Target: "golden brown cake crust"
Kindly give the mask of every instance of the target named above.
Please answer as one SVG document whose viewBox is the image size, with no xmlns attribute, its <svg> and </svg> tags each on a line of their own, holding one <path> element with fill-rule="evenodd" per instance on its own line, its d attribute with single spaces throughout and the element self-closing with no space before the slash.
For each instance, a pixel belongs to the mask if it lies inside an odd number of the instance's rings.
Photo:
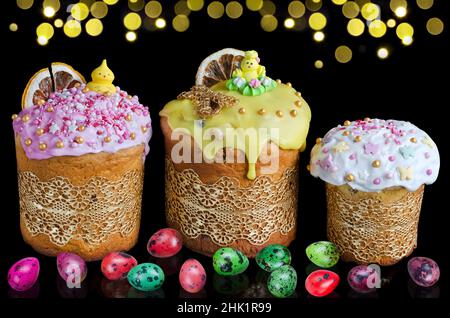
<svg viewBox="0 0 450 318">
<path fill-rule="evenodd" d="M 268 177 L 270 183 L 273 187 L 287 179 L 286 175 L 288 170 L 294 174 L 290 176 L 289 186 L 292 192 L 287 193 L 279 205 L 286 205 L 286 201 L 291 202 L 289 207 L 274 207 L 275 210 L 279 208 L 280 213 L 287 212 L 280 217 L 286 219 L 275 221 L 290 225 L 285 232 L 277 231 L 270 234 L 264 242 L 253 243 L 246 239 L 227 240 L 227 238 L 223 238 L 224 244 L 217 244 L 217 232 L 197 235 L 192 234 L 193 227 L 187 228 L 190 222 L 208 222 L 207 226 L 214 224 L 216 229 L 221 226 L 225 228 L 231 226 L 225 222 L 218 222 L 215 214 L 203 215 L 196 220 L 189 218 L 189 223 L 184 215 L 179 215 L 184 208 L 180 208 L 178 201 L 176 209 L 170 204 L 177 195 L 173 193 L 176 186 L 171 184 L 171 177 L 169 173 L 176 174 L 177 182 L 182 178 L 182 173 L 188 171 L 204 185 L 216 185 L 225 177 L 229 180 L 236 181 L 241 189 L 254 187 L 256 180 L 250 180 L 246 177 L 247 173 L 247 164 L 231 162 L 225 163 L 174 163 L 168 159 L 175 171 L 170 172 L 166 166 L 166 216 L 168 225 L 179 230 L 183 236 L 184 244 L 192 250 L 210 256 L 220 247 L 227 246 L 237 248 L 250 257 L 254 257 L 259 250 L 270 244 L 278 244 L 289 245 L 295 238 L 296 231 L 298 171 L 299 150 L 285 150 L 279 149 L 280 157 L 278 169 Z M 161 117 L 161 126 L 165 139 L 166 155 L 169 159 L 173 146 L 178 142 L 171 139 L 172 130 L 169 125 L 166 117 Z M 228 158 L 236 158 L 239 154 L 238 150 L 226 149 Z M 194 140 L 191 136 L 191 152 L 200 151 L 195 145 Z M 261 164 L 258 160 L 256 167 L 257 176 L 261 175 Z M 268 183 L 264 186 L 267 192 L 274 191 Z M 265 229 L 259 229 L 253 236 L 258 237 Z M 245 202 L 245 199 L 236 197 L 236 202 Z M 212 191 L 219 191 L 218 187 L 214 188 L 208 187 Z M 198 213 L 200 216 L 200 211 L 189 211 L 193 214 Z M 255 228 L 261 227 L 261 224 L 254 224 Z M 199 207 L 190 205 L 191 210 Z M 228 233 L 224 228 L 222 234 Z M 202 187 L 197 182 L 196 186 Z M 192 235 L 186 235 L 188 231 Z M 204 220 L 209 218 L 209 222 Z M 185 219 L 185 222 L 179 221 Z"/>
<path fill-rule="evenodd" d="M 334 243 L 340 251 L 342 260 L 362 264 L 376 263 L 382 265 L 392 265 L 411 254 L 417 245 L 417 232 L 424 188 L 423 184 L 418 190 L 411 192 L 404 188 L 398 187 L 386 189 L 380 192 L 365 192 L 354 190 L 347 185 L 335 186 L 327 183 L 326 186 L 328 211 L 327 224 L 328 239 Z"/>
<path fill-rule="evenodd" d="M 24 240 L 40 253 L 53 256 L 62 251 L 78 253 L 86 261 L 98 260 L 111 251 L 127 250 L 135 245 L 139 233 L 144 164 L 143 163 L 144 145 L 135 146 L 112 153 L 87 154 L 80 156 L 63 156 L 40 160 L 28 159 L 21 145 L 20 140 L 16 137 L 16 150 L 18 174 L 19 178 L 20 218 L 21 229 Z M 56 231 L 60 231 L 60 235 L 51 235 Z M 80 198 L 79 204 L 73 202 Z M 42 199 L 42 195 L 48 198 Z"/>
</svg>

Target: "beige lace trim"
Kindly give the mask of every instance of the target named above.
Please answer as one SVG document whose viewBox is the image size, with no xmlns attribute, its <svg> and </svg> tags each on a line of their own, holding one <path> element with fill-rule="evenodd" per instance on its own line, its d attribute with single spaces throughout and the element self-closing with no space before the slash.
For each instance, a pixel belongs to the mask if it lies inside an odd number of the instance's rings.
<svg viewBox="0 0 450 318">
<path fill-rule="evenodd" d="M 18 177 L 21 219 L 29 233 L 34 236 L 41 234 L 46 235 L 53 244 L 63 246 L 73 239 L 79 239 L 90 245 L 94 246 L 105 242 L 110 235 L 118 233 L 124 237 L 128 236 L 138 226 L 140 217 L 143 176 L 143 172 L 134 170 L 126 173 L 117 181 L 111 181 L 103 177 L 93 177 L 83 186 L 74 186 L 67 178 L 59 176 L 53 178 L 46 182 L 42 182 L 32 171 L 18 172 Z"/>
<path fill-rule="evenodd" d="M 291 168 L 286 169 L 279 181 L 273 182 L 269 176 L 262 175 L 256 178 L 249 187 L 241 187 L 238 178 L 222 176 L 214 184 L 204 184 L 194 170 L 188 169 L 179 172 L 175 169 L 171 160 L 166 158 L 166 212 L 169 223 L 176 223 L 184 235 L 190 238 L 196 238 L 200 235 L 208 236 L 214 243 L 222 246 L 227 245 L 237 240 L 246 240 L 255 245 L 264 244 L 274 232 L 280 232 L 285 235 L 296 226 L 298 181 L 297 169 Z"/>
</svg>

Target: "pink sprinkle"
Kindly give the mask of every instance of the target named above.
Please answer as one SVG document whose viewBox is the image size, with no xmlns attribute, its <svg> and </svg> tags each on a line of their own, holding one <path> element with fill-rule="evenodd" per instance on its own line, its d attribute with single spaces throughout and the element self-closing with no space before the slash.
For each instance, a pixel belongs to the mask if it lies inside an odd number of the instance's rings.
<svg viewBox="0 0 450 318">
<path fill-rule="evenodd" d="M 426 159 L 429 159 L 431 155 L 430 154 L 429 152 L 425 152 L 424 155 Z"/>
<path fill-rule="evenodd" d="M 389 172 L 385 174 L 386 179 L 392 179 L 393 178 L 393 174 Z"/>
<path fill-rule="evenodd" d="M 324 153 L 328 153 L 329 151 L 329 149 L 327 148 L 323 148 L 322 151 Z"/>
<path fill-rule="evenodd" d="M 390 156 L 388 157 L 389 161 L 392 161 L 390 162 L 395 161 L 396 157 L 392 155 L 393 156 Z"/>
<path fill-rule="evenodd" d="M 356 158 L 356 153 L 355 155 L 354 153 L 350 155 L 349 158 L 351 160 L 355 160 Z"/>
<path fill-rule="evenodd" d="M 432 173 L 432 169 L 427 169 L 426 172 L 427 175 L 431 175 Z"/>
<path fill-rule="evenodd" d="M 376 178 L 376 180 L 375 178 L 373 182 L 375 185 L 379 185 L 381 183 L 381 179 L 379 178 Z"/>
</svg>

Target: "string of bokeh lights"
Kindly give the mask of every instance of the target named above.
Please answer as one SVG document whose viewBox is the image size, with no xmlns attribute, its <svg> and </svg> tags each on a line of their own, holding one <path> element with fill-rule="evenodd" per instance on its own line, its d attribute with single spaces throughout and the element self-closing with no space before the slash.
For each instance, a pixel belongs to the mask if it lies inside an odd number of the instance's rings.
<svg viewBox="0 0 450 318">
<path fill-rule="evenodd" d="M 414 40 L 414 26 L 407 21 L 410 11 L 419 9 L 426 11 L 432 8 L 435 0 L 389 0 L 389 12 L 382 12 L 383 8 L 378 4 L 369 0 L 331 0 L 332 4 L 341 7 L 342 15 L 347 19 L 346 30 L 350 37 L 358 37 L 367 32 L 371 37 L 379 39 L 385 36 L 392 29 L 403 46 L 410 46 Z M 27 10 L 40 3 L 43 17 L 46 21 L 39 24 L 36 28 L 37 44 L 45 46 L 54 35 L 55 29 L 61 29 L 68 38 L 76 38 L 83 32 L 83 23 L 85 31 L 89 36 L 95 37 L 100 35 L 104 29 L 102 21 L 108 14 L 109 7 L 117 5 L 119 0 L 83 0 L 70 4 L 62 9 L 60 0 L 45 0 L 41 1 L 27 0 L 16 0 L 17 6 L 23 10 Z M 277 6 L 274 1 L 266 0 L 228 1 L 224 4 L 220 1 L 212 1 L 206 4 L 204 0 L 180 0 L 167 5 L 174 12 L 167 15 L 173 15 L 171 26 L 176 32 L 184 32 L 190 28 L 191 13 L 206 10 L 207 15 L 213 19 L 219 19 L 226 16 L 230 19 L 239 19 L 246 9 L 252 12 L 257 12 L 261 15 L 260 26 L 265 32 L 272 32 L 280 28 L 279 21 L 280 17 L 277 13 Z M 163 30 L 168 27 L 165 9 L 169 13 L 169 8 L 163 9 L 162 1 L 128 0 L 121 0 L 121 4 L 128 2 L 128 11 L 124 16 L 122 22 L 125 28 L 125 39 L 130 42 L 137 41 L 139 29 L 145 29 L 151 31 Z M 302 31 L 308 29 L 312 30 L 312 39 L 316 42 L 322 42 L 326 40 L 327 15 L 322 8 L 323 0 L 310 0 L 298 1 L 286 2 L 288 17 L 284 18 L 283 28 L 293 31 Z M 444 22 L 439 17 L 429 17 L 425 26 L 429 34 L 435 36 L 441 34 L 444 29 Z M 348 45 L 340 45 L 334 51 L 334 57 L 340 63 L 348 63 L 352 58 L 353 52 Z M 377 48 L 376 55 L 381 59 L 387 59 L 390 54 L 390 47 L 381 45 Z M 12 22 L 9 26 L 10 31 L 15 32 L 19 29 L 18 23 Z M 324 66 L 323 60 L 315 60 L 314 65 L 318 70 Z"/>
</svg>

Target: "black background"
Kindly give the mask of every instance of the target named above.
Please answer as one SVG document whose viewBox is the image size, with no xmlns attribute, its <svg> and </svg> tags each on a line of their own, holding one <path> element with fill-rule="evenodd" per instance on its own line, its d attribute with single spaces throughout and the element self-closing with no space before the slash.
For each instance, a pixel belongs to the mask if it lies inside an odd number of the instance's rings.
<svg viewBox="0 0 450 318">
<path fill-rule="evenodd" d="M 424 297 L 447 297 L 449 292 L 448 224 L 445 220 L 448 209 L 449 170 L 448 161 L 448 78 L 449 70 L 448 27 L 448 1 L 436 0 L 433 9 L 422 11 L 410 0 L 410 12 L 407 19 L 415 27 L 414 44 L 403 48 L 392 29 L 381 39 L 374 39 L 367 35 L 352 39 L 346 32 L 346 20 L 340 12 L 340 7 L 326 3 L 322 11 L 327 14 L 326 40 L 320 44 L 312 42 L 310 30 L 300 32 L 286 31 L 282 25 L 287 5 L 278 4 L 279 28 L 273 33 L 264 33 L 259 26 L 260 14 L 245 10 L 241 18 L 233 21 L 225 16 L 217 21 L 207 17 L 205 11 L 190 14 L 191 26 L 187 32 L 177 33 L 171 29 L 172 5 L 164 5 L 169 28 L 163 31 L 139 31 L 137 43 L 127 43 L 122 18 L 127 10 L 125 4 L 113 6 L 104 21 L 105 29 L 101 36 L 93 38 L 83 34 L 76 39 L 69 39 L 58 30 L 45 48 L 36 44 L 35 28 L 43 20 L 37 0 L 32 10 L 23 11 L 17 8 L 14 1 L 8 0 L 11 6 L 1 11 L 2 93 L 0 125 L 2 169 L 0 216 L 1 231 L 0 276 L 0 299 L 34 297 L 47 301 L 57 298 L 79 298 L 98 299 L 112 296 L 104 291 L 110 287 L 102 277 L 98 262 L 89 264 L 89 273 L 82 289 L 75 292 L 66 289 L 57 276 L 56 260 L 39 255 L 23 242 L 20 234 L 16 168 L 11 115 L 19 112 L 22 91 L 32 73 L 54 61 L 69 63 L 88 78 L 91 71 L 105 57 L 116 76 L 115 84 L 140 97 L 140 101 L 151 109 L 154 133 L 151 143 L 151 151 L 147 159 L 140 239 L 138 245 L 129 252 L 141 262 L 149 261 L 160 262 L 148 256 L 145 245 L 151 234 L 165 225 L 164 212 L 164 150 L 158 111 L 179 93 L 193 85 L 197 67 L 205 56 L 224 47 L 257 50 L 269 76 L 291 82 L 300 91 L 311 107 L 312 119 L 307 148 L 301 163 L 298 227 L 297 239 L 291 247 L 298 276 L 297 300 L 286 300 L 283 304 L 295 305 L 318 302 L 308 297 L 303 285 L 309 266 L 303 249 L 312 242 L 326 239 L 326 213 L 324 183 L 307 174 L 306 167 L 310 150 L 316 137 L 322 136 L 331 128 L 347 119 L 352 120 L 364 117 L 407 120 L 429 133 L 439 147 L 441 156 L 441 172 L 436 183 L 426 188 L 419 229 L 418 247 L 413 255 L 427 256 L 437 261 L 441 268 L 441 280 L 436 288 L 425 290 L 418 288 L 409 281 L 405 261 L 381 269 L 385 284 L 377 293 L 367 296 L 355 294 L 346 284 L 346 274 L 353 264 L 338 263 L 337 270 L 343 280 L 337 289 L 324 303 L 358 303 L 362 297 L 377 298 L 377 302 L 404 301 Z M 226 295 L 213 287 L 213 273 L 210 259 L 183 249 L 181 254 L 167 262 L 175 266 L 175 273 L 168 276 L 162 292 L 144 295 L 131 292 L 128 296 L 151 297 L 165 296 L 166 301 L 188 297 L 179 287 L 176 269 L 185 258 L 194 257 L 202 262 L 208 273 L 208 282 L 205 291 L 195 297 L 213 300 L 249 295 L 251 288 L 247 288 L 247 294 L 235 290 L 233 295 Z M 28 256 L 38 256 L 41 262 L 41 272 L 38 291 L 20 295 L 9 290 L 6 280 L 7 269 L 17 260 Z M 447 26 L 443 34 L 434 38 L 426 32 L 425 23 L 431 16 L 439 16 Z M 353 49 L 353 60 L 347 64 L 338 64 L 334 58 L 334 49 L 343 43 Z M 245 276 L 237 279 L 245 287 L 264 280 L 253 261 Z M 392 54 L 386 61 L 376 58 L 376 48 L 381 45 L 389 46 Z M 384 15 L 390 15 L 388 1 L 377 1 L 382 7 Z M 19 24 L 19 32 L 9 32 L 7 26 L 13 21 Z M 317 59 L 324 60 L 324 69 L 314 69 L 313 62 Z"/>
</svg>

